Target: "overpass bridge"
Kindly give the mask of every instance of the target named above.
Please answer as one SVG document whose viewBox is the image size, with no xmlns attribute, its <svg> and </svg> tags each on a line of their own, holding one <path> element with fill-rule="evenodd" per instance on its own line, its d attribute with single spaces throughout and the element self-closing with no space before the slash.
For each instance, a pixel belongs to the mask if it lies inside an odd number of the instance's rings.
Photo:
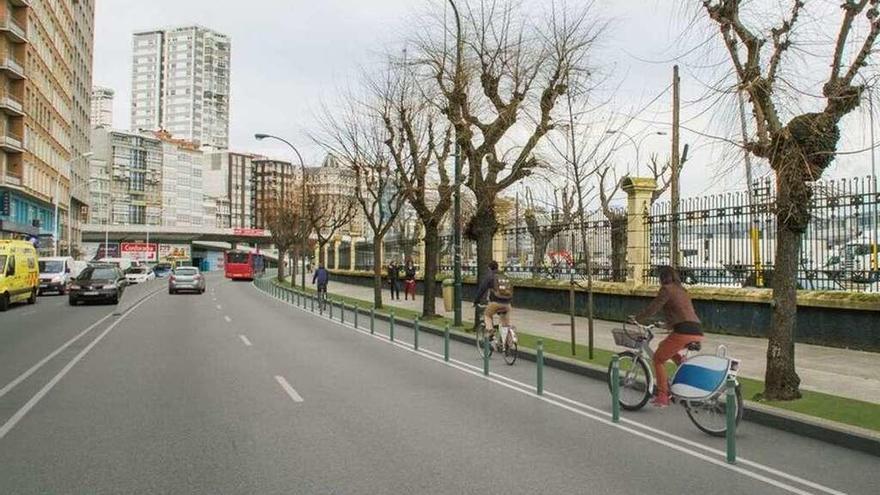
<svg viewBox="0 0 880 495">
<path fill-rule="evenodd" d="M 83 242 L 145 242 L 166 243 L 203 241 L 208 242 L 223 242 L 231 244 L 271 244 L 270 232 L 262 229 L 222 228 L 181 227 L 134 225 L 111 225 L 87 224 L 82 227 Z"/>
</svg>

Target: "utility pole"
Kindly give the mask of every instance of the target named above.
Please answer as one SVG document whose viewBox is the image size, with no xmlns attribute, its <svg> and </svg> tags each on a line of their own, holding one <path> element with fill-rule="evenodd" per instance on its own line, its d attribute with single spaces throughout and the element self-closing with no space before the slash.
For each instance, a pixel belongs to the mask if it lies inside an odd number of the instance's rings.
<svg viewBox="0 0 880 495">
<path fill-rule="evenodd" d="M 673 112 L 672 135 L 671 172 L 671 206 L 672 220 L 670 226 L 670 265 L 674 268 L 678 268 L 679 260 L 679 201 L 680 191 L 679 187 L 680 161 L 679 147 L 680 135 L 680 86 L 679 69 L 676 64 L 673 68 Z"/>
<path fill-rule="evenodd" d="M 458 131 L 456 131 L 455 154 L 455 175 L 453 223 L 454 265 L 454 325 L 458 327 L 462 326 L 462 269 L 461 264 L 462 260 L 461 251 L 461 178 L 462 168 Z M 460 16 L 456 5 L 453 0 L 448 0 L 452 8 L 456 23 L 456 60 L 453 90 L 456 94 L 456 99 L 462 97 L 463 92 L 461 87 L 463 42 Z"/>
</svg>

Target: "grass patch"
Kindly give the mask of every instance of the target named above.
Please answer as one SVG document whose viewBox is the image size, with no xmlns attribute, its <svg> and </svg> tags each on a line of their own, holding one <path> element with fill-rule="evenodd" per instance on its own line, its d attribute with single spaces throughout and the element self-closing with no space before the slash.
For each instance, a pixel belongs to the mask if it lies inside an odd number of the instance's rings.
<svg viewBox="0 0 880 495">
<path fill-rule="evenodd" d="M 761 401 L 762 404 L 781 409 L 880 432 L 880 404 L 876 404 L 813 391 L 801 390 L 802 398 L 794 401 Z M 545 354 L 550 354 L 606 368 L 616 352 L 595 348 L 593 359 L 589 359 L 587 345 L 577 344 L 573 356 L 570 343 L 529 333 L 527 329 L 517 328 L 520 346 L 533 350 L 537 347 L 537 340 L 543 340 Z M 763 391 L 764 385 L 760 380 L 739 377 L 744 399 L 754 400 L 755 396 Z M 396 317 L 411 320 L 421 315 L 416 311 L 387 305 L 383 308 L 375 310 L 377 314 L 389 315 L 392 308 Z M 329 299 L 337 303 L 342 302 L 350 306 L 356 305 L 362 308 L 372 308 L 372 302 L 331 293 Z M 448 324 L 454 329 L 463 332 L 470 333 L 472 321 L 468 322 L 462 327 L 452 327 L 452 320 L 444 317 L 435 317 L 424 321 L 442 326 Z M 666 367 L 670 373 L 674 372 L 674 365 L 670 363 Z M 311 288 L 306 288 L 305 292 L 311 294 L 317 292 Z M 290 288 L 291 284 L 286 282 L 279 285 Z"/>
</svg>

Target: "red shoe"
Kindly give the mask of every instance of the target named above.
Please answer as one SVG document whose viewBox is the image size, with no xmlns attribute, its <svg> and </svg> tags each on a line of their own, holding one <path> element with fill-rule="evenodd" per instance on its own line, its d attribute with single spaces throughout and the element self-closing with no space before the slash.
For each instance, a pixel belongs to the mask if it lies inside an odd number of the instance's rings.
<svg viewBox="0 0 880 495">
<path fill-rule="evenodd" d="M 670 401 L 668 395 L 658 395 L 653 399 L 651 401 L 651 405 L 658 408 L 664 408 L 670 405 Z"/>
</svg>

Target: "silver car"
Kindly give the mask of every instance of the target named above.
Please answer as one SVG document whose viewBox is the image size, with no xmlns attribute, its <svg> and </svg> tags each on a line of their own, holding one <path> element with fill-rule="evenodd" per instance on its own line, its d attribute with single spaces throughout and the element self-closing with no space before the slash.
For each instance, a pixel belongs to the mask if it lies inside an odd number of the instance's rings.
<svg viewBox="0 0 880 495">
<path fill-rule="evenodd" d="M 174 269 L 169 277 L 168 288 L 169 294 L 175 294 L 181 291 L 190 291 L 200 293 L 204 293 L 206 289 L 205 278 L 200 272 L 198 268 L 192 267 L 179 267 Z"/>
</svg>

